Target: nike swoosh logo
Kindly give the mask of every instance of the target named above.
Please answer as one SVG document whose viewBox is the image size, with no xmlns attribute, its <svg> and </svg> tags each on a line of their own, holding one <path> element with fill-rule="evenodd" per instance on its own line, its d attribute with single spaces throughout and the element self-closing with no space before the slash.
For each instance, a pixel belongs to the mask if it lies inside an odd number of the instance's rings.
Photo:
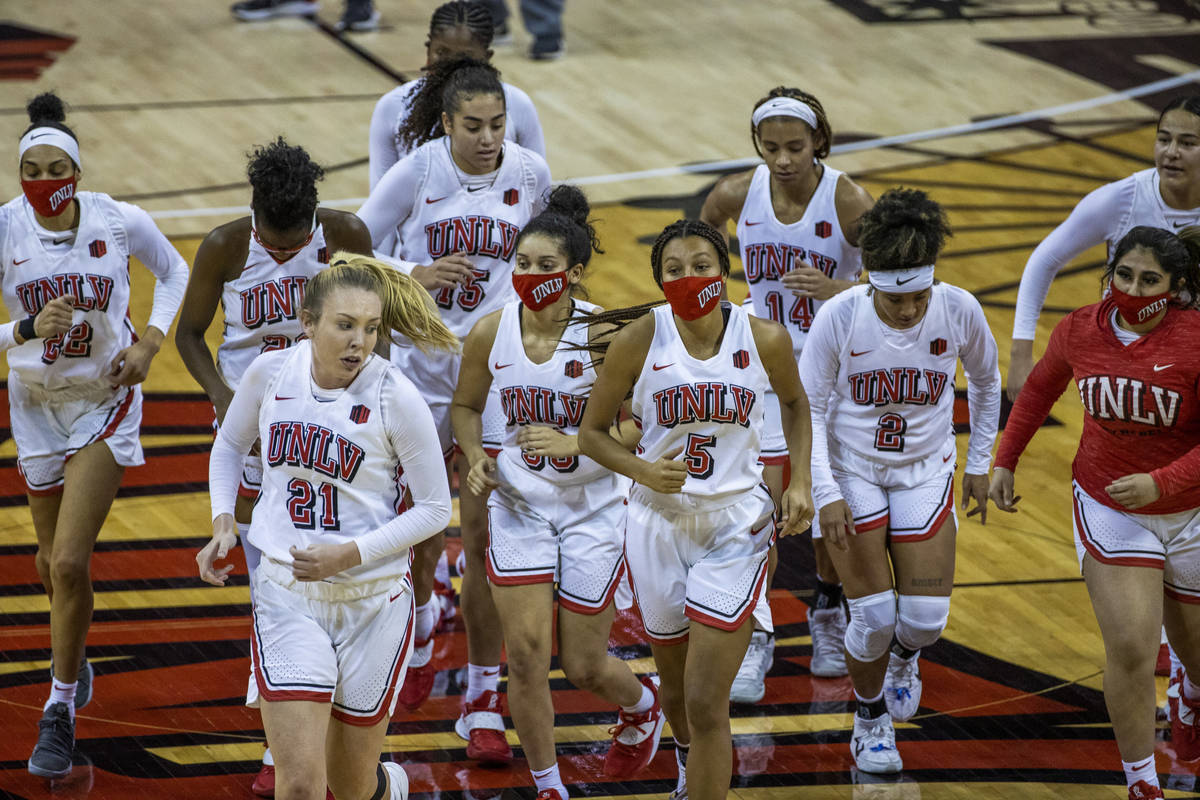
<svg viewBox="0 0 1200 800">
<path fill-rule="evenodd" d="M 41 138 L 43 138 L 53 134 L 45 133 L 41 133 L 43 134 L 38 134 L 34 136 L 30 137 L 30 141 L 35 140 Z"/>
<path fill-rule="evenodd" d="M 850 357 L 856 357 L 864 355 L 874 351 L 870 349 L 865 351 L 856 352 L 852 350 L 850 352 Z"/>
<path fill-rule="evenodd" d="M 665 365 L 661 365 L 655 364 L 651 366 L 654 371 L 659 371 L 666 368 L 672 366 L 674 362 L 672 362 Z"/>
<path fill-rule="evenodd" d="M 949 461 L 955 454 L 954 453 L 950 453 L 950 454 L 944 457 L 943 459 L 943 463 L 945 463 Z"/>
<path fill-rule="evenodd" d="M 295 399 L 295 397 L 289 396 L 287 397 L 276 394 L 274 399 L 277 401 L 284 401 L 288 400 Z"/>
<path fill-rule="evenodd" d="M 916 279 L 917 276 L 910 276 L 910 278 L 903 280 L 897 279 L 895 283 L 899 286 Z"/>
<path fill-rule="evenodd" d="M 1139 765 L 1135 765 L 1133 768 L 1134 770 L 1138 770 L 1142 769 L 1151 763 L 1152 760 L 1149 760 Z"/>
<path fill-rule="evenodd" d="M 1195 224 L 1195 223 L 1186 220 L 1178 223 L 1172 222 L 1172 226 L 1177 229 L 1186 226 L 1184 225 Z"/>
<path fill-rule="evenodd" d="M 762 222 L 760 221 L 747 221 L 744 223 L 746 227 L 750 227 L 762 224 Z"/>
<path fill-rule="evenodd" d="M 1172 364 L 1162 365 L 1155 364 L 1152 369 L 1156 372 L 1164 370 L 1173 366 L 1173 362 Z"/>
<path fill-rule="evenodd" d="M 437 198 L 426 198 L 425 201 L 426 204 L 433 204 L 441 201 L 447 198 L 445 196 Z"/>
<path fill-rule="evenodd" d="M 18 266 L 31 260 L 29 257 L 20 261 L 12 258 L 12 262 L 14 266 Z"/>
<path fill-rule="evenodd" d="M 489 187 L 483 186 L 479 186 L 477 187 L 467 187 L 468 193 L 473 193 Z"/>
<path fill-rule="evenodd" d="M 505 364 L 501 365 L 498 361 L 494 365 L 494 369 L 498 370 L 506 368 L 512 366 L 512 362 Z"/>
<path fill-rule="evenodd" d="M 400 597 L 404 594 L 404 591 L 401 591 L 390 597 L 389 598 L 389 602 L 391 602 Z"/>
</svg>

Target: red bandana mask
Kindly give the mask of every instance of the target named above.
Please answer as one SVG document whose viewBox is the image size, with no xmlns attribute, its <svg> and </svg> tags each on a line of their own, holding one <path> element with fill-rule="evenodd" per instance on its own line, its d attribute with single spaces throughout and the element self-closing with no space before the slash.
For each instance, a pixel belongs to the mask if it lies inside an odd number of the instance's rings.
<svg viewBox="0 0 1200 800">
<path fill-rule="evenodd" d="M 689 276 L 663 283 L 663 290 L 666 298 L 674 313 L 685 321 L 691 321 L 699 318 L 712 311 L 721 299 L 724 276 L 710 277 Z"/>
<path fill-rule="evenodd" d="M 565 270 L 560 272 L 535 274 L 528 273 L 512 275 L 512 281 L 515 289 L 523 304 L 532 311 L 540 311 L 558 300 L 567 289 L 568 283 Z"/>
<path fill-rule="evenodd" d="M 1170 297 L 1168 292 L 1150 296 L 1134 296 L 1122 291 L 1113 284 L 1110 284 L 1111 295 L 1122 319 L 1129 325 L 1141 325 L 1165 309 L 1169 303 Z"/>
<path fill-rule="evenodd" d="M 27 199 L 36 212 L 43 217 L 55 217 L 60 215 L 71 206 L 71 201 L 75 195 L 77 180 L 76 175 L 60 179 L 21 180 L 22 189 Z"/>
</svg>

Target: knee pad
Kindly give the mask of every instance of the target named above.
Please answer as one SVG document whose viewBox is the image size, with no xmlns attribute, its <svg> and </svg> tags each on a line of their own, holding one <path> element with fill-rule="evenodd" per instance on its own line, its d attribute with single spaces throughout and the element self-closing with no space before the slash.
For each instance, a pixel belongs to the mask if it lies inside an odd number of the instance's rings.
<svg viewBox="0 0 1200 800">
<path fill-rule="evenodd" d="M 929 646 L 936 642 L 947 624 L 950 604 L 950 597 L 906 595 L 901 594 L 898 601 L 898 619 L 895 630 L 897 640 L 905 649 L 916 650 Z"/>
<path fill-rule="evenodd" d="M 897 620 L 896 600 L 893 591 L 889 590 L 859 598 L 847 599 L 850 615 L 844 639 L 846 651 L 855 659 L 862 662 L 873 662 L 885 654 L 891 643 Z"/>
</svg>

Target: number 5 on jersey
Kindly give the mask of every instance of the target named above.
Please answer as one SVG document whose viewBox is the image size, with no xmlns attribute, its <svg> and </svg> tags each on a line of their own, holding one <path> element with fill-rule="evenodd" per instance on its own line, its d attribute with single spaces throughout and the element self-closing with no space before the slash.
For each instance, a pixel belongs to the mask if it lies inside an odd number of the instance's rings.
<svg viewBox="0 0 1200 800">
<path fill-rule="evenodd" d="M 701 479 L 706 479 L 712 476 L 715 467 L 711 449 L 715 444 L 715 436 L 690 433 L 684 451 L 684 458 L 689 475 Z"/>
</svg>

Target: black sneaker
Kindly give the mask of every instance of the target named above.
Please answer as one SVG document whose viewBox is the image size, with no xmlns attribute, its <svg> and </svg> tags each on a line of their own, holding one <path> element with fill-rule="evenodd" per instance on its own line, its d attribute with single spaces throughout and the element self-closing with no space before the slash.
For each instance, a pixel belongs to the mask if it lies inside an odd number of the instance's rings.
<svg viewBox="0 0 1200 800">
<path fill-rule="evenodd" d="M 63 778 L 71 772 L 72 764 L 71 758 L 74 747 L 74 724 L 67 705 L 61 702 L 52 704 L 44 713 L 39 723 L 39 732 L 38 739 L 28 763 L 28 771 L 33 775 L 48 778 Z"/>
<path fill-rule="evenodd" d="M 312 0 L 242 0 L 231 7 L 232 14 L 241 21 L 256 21 L 287 16 L 308 16 L 319 12 L 320 4 Z"/>
<path fill-rule="evenodd" d="M 94 672 L 93 668 L 86 658 L 81 662 L 77 676 L 77 687 L 73 705 L 77 711 L 87 705 L 92 700 Z M 54 677 L 53 661 L 51 661 L 50 674 L 52 681 Z"/>
<path fill-rule="evenodd" d="M 363 8 L 347 8 L 345 13 L 339 22 L 335 24 L 335 29 L 340 32 L 367 32 L 379 30 L 382 13 L 370 6 Z"/>
<path fill-rule="evenodd" d="M 535 40 L 532 44 L 528 52 L 528 57 L 533 60 L 544 61 L 553 60 L 557 60 L 565 55 L 565 44 L 561 38 L 556 39 L 549 39 Z"/>
</svg>

